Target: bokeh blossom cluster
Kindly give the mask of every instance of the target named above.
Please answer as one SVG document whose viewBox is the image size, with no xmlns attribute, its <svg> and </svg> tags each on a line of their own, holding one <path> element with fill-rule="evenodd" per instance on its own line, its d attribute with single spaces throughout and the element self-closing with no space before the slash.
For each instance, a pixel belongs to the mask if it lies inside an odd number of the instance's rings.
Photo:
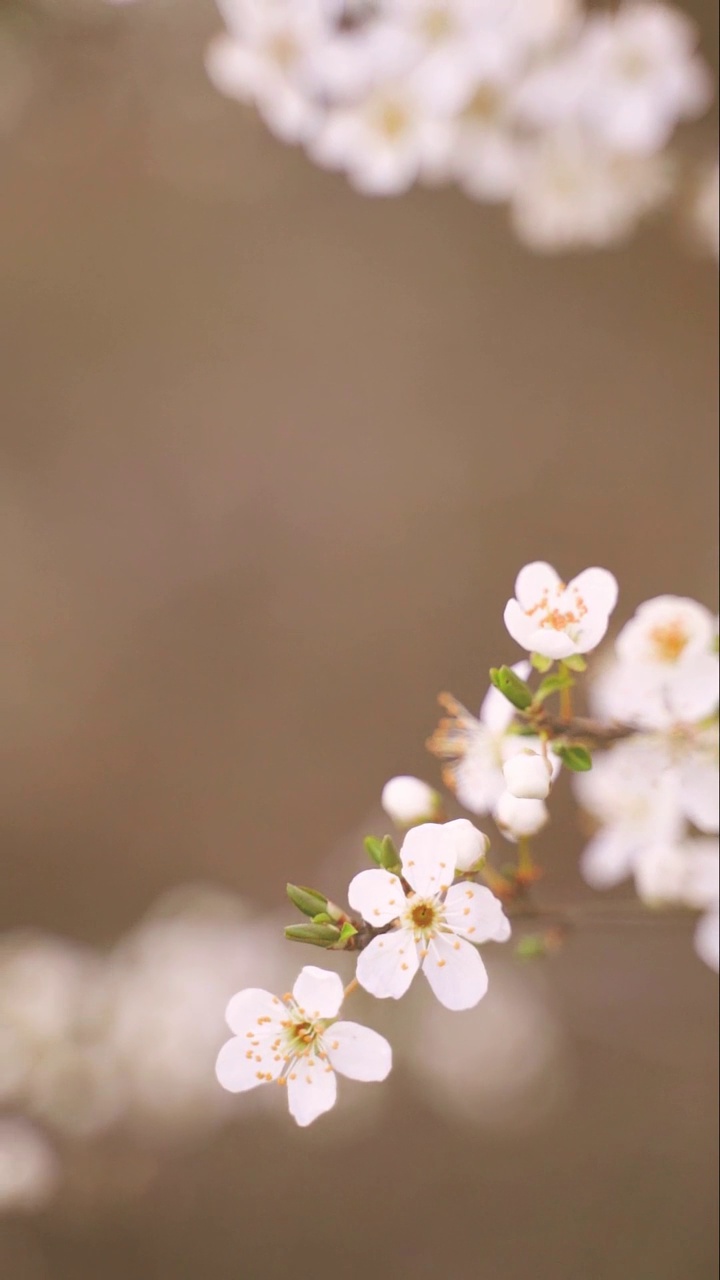
<svg viewBox="0 0 720 1280">
<path fill-rule="evenodd" d="M 220 92 L 256 107 L 269 127 L 283 142 L 302 145 L 317 165 L 345 172 L 354 187 L 366 195 L 397 195 L 417 183 L 455 183 L 475 201 L 507 204 L 516 233 L 531 247 L 539 251 L 608 245 L 625 239 L 641 219 L 674 196 L 681 172 L 669 150 L 677 126 L 704 113 L 713 97 L 710 76 L 697 51 L 695 26 L 681 11 L 657 0 L 634 0 L 606 10 L 589 9 L 575 0 L 302 0 L 218 0 L 227 31 L 212 41 L 205 56 L 209 75 Z M 710 176 L 700 182 L 693 219 L 699 237 L 710 246 L 717 217 Z"/>
<path fill-rule="evenodd" d="M 698 913 L 694 944 L 701 959 L 718 969 L 718 714 L 719 670 L 717 620 L 701 603 L 668 595 L 644 603 L 616 637 L 615 656 L 604 665 L 591 693 L 593 717 L 576 715 L 575 687 L 588 668 L 588 657 L 605 637 L 619 594 L 611 572 L 593 566 L 566 583 L 549 563 L 537 560 L 521 569 L 503 615 L 509 635 L 528 655 L 526 660 L 490 670 L 491 687 L 476 719 L 449 694 L 440 695 L 447 714 L 429 741 L 429 750 L 444 761 L 444 779 L 457 802 L 473 815 L 492 815 L 500 835 L 517 848 L 513 863 L 490 860 L 491 840 L 466 817 L 447 817 L 448 804 L 429 782 L 409 775 L 390 778 L 381 795 L 384 809 L 403 839 L 367 837 L 365 847 L 373 866 L 356 874 L 348 885 L 346 910 L 315 889 L 288 884 L 288 896 L 308 922 L 285 928 L 288 939 L 355 957 L 355 973 L 345 988 L 335 972 L 305 966 L 290 992 L 281 997 L 263 988 L 242 990 L 231 1001 L 226 1014 L 233 1035 L 220 1052 L 216 1069 L 221 1085 L 235 1093 L 276 1082 L 286 1086 L 291 1114 L 303 1127 L 335 1105 L 336 1073 L 367 1082 L 381 1082 L 392 1069 L 392 1050 L 387 1040 L 365 1026 L 338 1019 L 342 1002 L 360 987 L 379 1000 L 401 1000 L 420 971 L 436 999 L 451 1013 L 475 1008 L 488 992 L 488 973 L 478 947 L 510 941 L 515 918 L 521 930 L 515 949 L 529 957 L 560 946 L 570 923 L 538 902 L 533 891 L 540 872 L 530 841 L 549 821 L 548 801 L 563 769 L 573 774 L 578 800 L 597 828 L 580 858 L 580 869 L 590 886 L 605 889 L 634 874 L 641 909 L 678 908 Z"/>
</svg>

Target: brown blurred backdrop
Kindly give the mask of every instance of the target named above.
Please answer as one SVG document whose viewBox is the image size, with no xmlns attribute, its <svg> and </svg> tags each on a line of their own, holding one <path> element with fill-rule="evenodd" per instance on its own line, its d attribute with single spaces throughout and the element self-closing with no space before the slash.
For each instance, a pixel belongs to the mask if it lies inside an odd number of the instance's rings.
<svg viewBox="0 0 720 1280">
<path fill-rule="evenodd" d="M 1 669 L 3 928 L 32 925 L 100 945 L 117 939 L 164 889 L 189 880 L 212 880 L 274 909 L 288 878 L 308 882 L 323 865 L 326 890 L 342 895 L 349 867 L 327 857 L 372 811 L 385 778 L 398 771 L 437 776 L 423 749 L 442 687 L 477 705 L 490 663 L 513 657 L 500 616 L 519 565 L 542 556 L 569 574 L 599 562 L 620 578 L 622 618 L 642 599 L 667 590 L 715 602 L 715 272 L 668 224 L 651 228 L 621 252 L 541 259 L 515 243 L 503 217 L 450 192 L 419 192 L 397 201 L 367 200 L 271 139 L 249 113 L 220 99 L 203 78 L 202 40 L 219 25 L 209 5 L 152 3 L 118 11 L 48 2 L 6 14 L 30 64 L 27 102 L 2 141 L 3 437 L 1 491 L 4 651 Z M 489 1134 L 432 1112 L 398 1080 L 380 1117 L 332 1146 L 319 1130 L 302 1134 L 261 1117 L 178 1149 L 147 1188 L 129 1196 L 66 1199 L 41 1216 L 0 1225 L 0 1267 L 11 1280 L 253 1280 L 326 1275 L 501 1280 L 707 1280 L 715 1275 L 716 980 L 693 956 L 688 928 L 661 925 L 579 936 L 544 972 L 568 1041 L 574 1085 L 550 1122 L 529 1132 Z M 550 876 L 566 897 L 582 892 L 575 864 L 581 838 L 567 803 L 543 845 Z M 713 48 L 717 19 L 706 4 L 704 32 Z"/>
</svg>

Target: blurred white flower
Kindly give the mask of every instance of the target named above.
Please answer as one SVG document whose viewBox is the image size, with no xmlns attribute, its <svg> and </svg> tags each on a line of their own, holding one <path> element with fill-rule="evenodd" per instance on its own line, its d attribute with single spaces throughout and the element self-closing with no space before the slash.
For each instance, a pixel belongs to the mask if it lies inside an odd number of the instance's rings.
<svg viewBox="0 0 720 1280">
<path fill-rule="evenodd" d="M 107 1042 L 117 1060 L 131 1110 L 143 1120 L 180 1129 L 217 1119 L 222 1112 L 222 1099 L 213 1083 L 213 1064 L 222 1040 L 222 1015 L 232 992 L 261 973 L 285 982 L 285 968 L 278 956 L 279 944 L 263 923 L 242 920 L 230 912 L 215 915 L 193 910 L 192 900 L 178 914 L 154 914 L 121 943 L 109 960 Z"/>
<path fill-rule="evenodd" d="M 452 122 L 452 136 L 447 158 L 448 173 L 470 197 L 489 202 L 506 200 L 511 196 L 521 171 L 521 165 L 526 143 L 519 138 L 514 128 L 514 111 L 513 92 L 515 85 L 515 74 L 498 71 L 486 74 L 475 82 L 470 98 Z"/>
<path fill-rule="evenodd" d="M 620 157 L 595 144 L 584 134 L 571 127 L 542 134 L 536 144 L 525 151 L 522 168 L 512 197 L 511 215 L 517 233 L 528 246 L 539 251 L 601 247 L 626 240 L 641 218 L 663 202 L 671 191 L 671 174 L 663 157 Z"/>
<path fill-rule="evenodd" d="M 539 799 L 518 798 L 506 789 L 500 797 L 494 809 L 494 818 L 504 837 L 512 842 L 531 837 L 539 833 L 549 820 L 549 812 L 544 802 Z"/>
<path fill-rule="evenodd" d="M 544 800 L 549 795 L 552 776 L 552 768 L 548 760 L 538 752 L 525 749 L 509 759 L 502 768 L 507 789 L 513 797 L 523 799 Z"/>
<path fill-rule="evenodd" d="M 580 869 L 588 883 L 595 888 L 607 888 L 618 883 L 633 872 L 644 852 L 653 845 L 675 843 L 683 837 L 684 825 L 677 776 L 668 774 L 667 756 L 662 744 L 640 737 L 621 742 L 604 754 L 596 753 L 592 771 L 574 776 L 575 793 L 581 806 L 602 825 L 583 850 Z"/>
<path fill-rule="evenodd" d="M 533 562 L 520 570 L 515 585 L 515 598 L 509 601 L 504 611 L 504 620 L 509 633 L 522 647 L 551 659 L 560 659 L 593 650 L 604 636 L 617 599 L 617 582 L 609 571 L 599 568 L 588 568 L 565 585 L 551 566 L 544 562 Z"/>
<path fill-rule="evenodd" d="M 348 892 L 349 904 L 374 928 L 394 927 L 388 932 L 374 938 L 358 957 L 356 979 L 372 996 L 399 999 L 407 990 L 420 967 L 437 998 L 450 1010 L 468 1009 L 478 1003 L 487 990 L 487 972 L 473 943 L 508 940 L 511 928 L 500 903 L 488 889 L 468 882 L 452 885 L 458 858 L 457 841 L 465 853 L 465 832 L 452 824 L 426 824 L 412 829 L 406 834 L 401 851 L 402 877 L 411 889 L 407 898 L 400 877 L 379 869 L 361 872 L 352 879 Z"/>
<path fill-rule="evenodd" d="M 423 1001 L 419 1007 L 415 1032 L 416 1042 L 407 1054 L 408 1066 L 422 1089 L 428 1105 L 445 1118 L 478 1128 L 510 1134 L 532 1130 L 546 1123 L 569 1096 L 568 1063 L 560 1027 L 546 996 L 542 979 L 537 970 L 518 972 L 502 962 L 491 965 L 490 988 L 480 1016 L 450 1014 L 434 1001 Z"/>
<path fill-rule="evenodd" d="M 720 896 L 720 846 L 717 839 L 697 838 L 675 843 L 659 843 L 648 846 L 641 854 L 635 868 L 635 880 L 639 896 L 650 906 L 659 906 L 677 904 L 700 910 L 716 907 Z"/>
<path fill-rule="evenodd" d="M 0 1121 L 0 1211 L 34 1211 L 44 1206 L 53 1197 L 59 1178 L 59 1167 L 54 1151 L 41 1132 L 28 1121 L 20 1117 L 1 1116 Z"/>
<path fill-rule="evenodd" d="M 583 86 L 579 110 L 581 119 L 603 143 L 616 150 L 648 154 L 658 150 L 667 143 L 678 121 L 698 115 L 706 109 L 711 99 L 711 83 L 707 69 L 695 54 L 697 36 L 694 24 L 682 13 L 662 3 L 626 3 L 615 13 L 592 14 L 575 51 Z"/>
<path fill-rule="evenodd" d="M 625 662 L 643 664 L 664 674 L 696 656 L 710 653 L 717 636 L 717 625 L 715 617 L 706 607 L 689 598 L 666 595 L 648 600 L 639 606 L 634 616 L 621 630 L 616 641 L 616 650 L 619 658 Z"/>
<path fill-rule="evenodd" d="M 303 140 L 313 131 L 318 119 L 318 108 L 310 94 L 311 61 L 328 33 L 318 5 L 309 0 L 286 0 L 260 4 L 244 0 L 227 0 L 221 5 L 230 33 L 213 39 L 206 53 L 206 67 L 211 80 L 222 93 L 255 105 L 271 130 L 286 142 L 293 143 Z"/>
<path fill-rule="evenodd" d="M 430 111 L 408 79 L 393 81 L 376 89 L 360 103 L 331 110 L 308 144 L 308 152 L 323 167 L 345 171 L 354 187 L 369 195 L 385 196 L 401 193 L 414 184 L 427 169 L 431 173 L 444 165 L 450 144 L 450 136 L 446 122 Z"/>
<path fill-rule="evenodd" d="M 227 1006 L 226 1017 L 234 1037 L 223 1046 L 217 1058 L 216 1073 L 221 1086 L 232 1092 L 243 1092 L 272 1081 L 286 1085 L 290 1112 L 300 1126 L 306 1126 L 335 1105 L 337 1090 L 335 1071 L 357 1081 L 373 1082 L 385 1080 L 392 1067 L 392 1053 L 389 1043 L 378 1033 L 357 1023 L 336 1021 L 344 996 L 342 981 L 336 973 L 310 966 L 303 967 L 290 995 L 280 998 L 262 989 L 253 988 L 239 991 Z"/>
<path fill-rule="evenodd" d="M 520 91 L 518 107 L 524 119 L 541 128 L 570 124 L 578 126 L 610 152 L 648 155 L 664 148 L 679 120 L 701 113 L 710 102 L 711 86 L 707 69 L 695 55 L 696 34 L 693 24 L 681 13 L 660 3 L 629 3 L 614 13 L 591 13 L 574 41 L 567 43 L 557 57 L 542 62 L 531 71 Z"/>
<path fill-rule="evenodd" d="M 431 786 L 420 779 L 409 775 L 399 775 L 389 780 L 383 788 L 381 800 L 382 807 L 389 818 L 400 828 L 409 827 L 418 823 L 436 820 L 439 816 L 441 809 L 441 800 L 439 794 Z"/>
</svg>

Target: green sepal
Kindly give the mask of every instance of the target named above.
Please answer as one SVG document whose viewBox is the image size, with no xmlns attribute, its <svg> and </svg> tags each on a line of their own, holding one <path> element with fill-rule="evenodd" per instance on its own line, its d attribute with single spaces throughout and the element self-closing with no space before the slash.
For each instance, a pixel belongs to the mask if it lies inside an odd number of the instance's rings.
<svg viewBox="0 0 720 1280">
<path fill-rule="evenodd" d="M 592 769 L 592 756 L 587 748 L 578 744 L 569 744 L 561 742 L 554 742 L 551 746 L 554 753 L 568 770 L 575 772 L 585 772 Z"/>
<path fill-rule="evenodd" d="M 303 914 L 314 919 L 320 914 L 326 912 L 328 901 L 326 897 L 318 891 L 304 886 L 299 886 L 288 883 L 286 887 L 286 892 L 289 899 Z"/>
<path fill-rule="evenodd" d="M 562 665 L 575 672 L 581 673 L 587 671 L 587 660 L 580 654 L 573 654 L 563 660 Z"/>
<path fill-rule="evenodd" d="M 311 923 L 304 925 L 296 925 L 288 926 L 284 929 L 286 939 L 293 941 L 301 942 L 325 948 L 333 947 L 339 942 L 342 932 L 336 925 Z"/>
<path fill-rule="evenodd" d="M 505 666 L 498 668 L 491 668 L 489 673 L 491 682 L 496 689 L 514 706 L 521 711 L 525 711 L 532 705 L 533 695 L 529 686 L 509 667 Z"/>
<path fill-rule="evenodd" d="M 535 670 L 542 674 L 546 673 L 553 665 L 554 660 L 539 653 L 532 653 L 530 658 L 531 664 Z"/>
<path fill-rule="evenodd" d="M 396 870 L 400 865 L 400 857 L 392 837 L 386 835 L 382 840 L 369 836 L 364 839 L 364 846 L 368 854 L 378 867 L 391 871 Z"/>
<path fill-rule="evenodd" d="M 536 704 L 540 704 L 546 699 L 553 694 L 573 686 L 574 682 L 572 676 L 568 673 L 559 672 L 555 674 L 547 676 L 542 680 L 536 691 L 534 700 Z"/>
</svg>

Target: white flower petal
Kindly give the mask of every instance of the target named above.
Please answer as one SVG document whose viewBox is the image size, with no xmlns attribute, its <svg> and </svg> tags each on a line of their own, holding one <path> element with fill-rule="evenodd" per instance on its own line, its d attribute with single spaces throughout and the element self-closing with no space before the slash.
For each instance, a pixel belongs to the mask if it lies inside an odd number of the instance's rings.
<svg viewBox="0 0 720 1280">
<path fill-rule="evenodd" d="M 387 1040 L 373 1030 L 353 1022 L 337 1022 L 330 1027 L 324 1039 L 324 1044 L 330 1063 L 334 1069 L 349 1078 L 365 1082 L 382 1081 L 388 1076 L 392 1066 L 392 1050 Z"/>
<path fill-rule="evenodd" d="M 510 923 L 503 910 L 501 902 L 487 887 L 469 883 L 453 885 L 446 895 L 444 911 L 447 923 L 454 931 L 474 943 L 481 943 L 489 940 L 506 941 L 510 934 Z"/>
<path fill-rule="evenodd" d="M 232 1031 L 237 1035 L 241 1035 L 257 1026 L 259 1018 L 271 1018 L 273 1022 L 280 1022 L 285 1016 L 285 1007 L 278 997 L 263 989 L 250 988 L 239 991 L 231 999 L 226 1010 L 225 1017 Z"/>
<path fill-rule="evenodd" d="M 550 595 L 556 592 L 560 579 L 554 568 L 546 562 L 539 561 L 530 563 L 520 570 L 515 583 L 515 596 L 522 610 L 531 609 L 546 594 Z"/>
<path fill-rule="evenodd" d="M 720 825 L 720 803 L 718 766 L 716 762 L 691 760 L 682 771 L 681 801 L 686 816 L 701 831 L 708 833 L 717 833 Z"/>
<path fill-rule="evenodd" d="M 414 939 L 407 930 L 400 929 L 373 939 L 358 957 L 356 973 L 357 980 L 364 989 L 377 998 L 400 998 L 408 989 L 419 966 L 418 949 Z"/>
<path fill-rule="evenodd" d="M 443 824 L 426 823 L 409 831 L 405 837 L 400 853 L 403 875 L 408 884 L 419 894 L 425 897 L 434 895 L 453 883 L 456 863 L 456 852 L 444 832 L 445 828 Z"/>
<path fill-rule="evenodd" d="M 691 654 L 676 665 L 674 670 L 667 673 L 666 700 L 674 718 L 687 722 L 696 722 L 712 714 L 717 707 L 720 696 L 720 663 L 716 654 L 710 653 Z"/>
<path fill-rule="evenodd" d="M 438 935 L 430 943 L 422 967 L 424 973 L 437 999 L 447 1008 L 454 1011 L 460 1011 L 474 1007 L 486 993 L 488 985 L 487 972 L 478 951 L 467 942 L 459 938 L 448 939 L 445 935 Z"/>
<path fill-rule="evenodd" d="M 609 616 L 602 612 L 596 612 L 589 615 L 588 619 L 582 623 L 577 630 L 575 652 L 587 653 L 596 648 L 607 632 L 609 620 Z"/>
<path fill-rule="evenodd" d="M 223 1045 L 217 1057 L 215 1070 L 218 1081 L 229 1092 L 244 1092 L 266 1082 L 268 1077 L 276 1079 L 284 1065 L 282 1061 L 275 1061 L 276 1056 L 271 1047 L 271 1041 L 267 1035 L 260 1042 L 252 1041 L 244 1036 L 234 1037 Z"/>
<path fill-rule="evenodd" d="M 564 630 L 557 630 L 552 627 L 534 627 L 529 637 L 527 646 L 530 650 L 543 656 L 555 660 L 563 659 L 578 651 L 576 644 Z"/>
<path fill-rule="evenodd" d="M 515 599 L 511 599 L 506 604 L 503 616 L 506 628 L 513 639 L 523 648 L 532 651 L 532 642 L 537 629 L 535 617 L 529 617 Z"/>
<path fill-rule="evenodd" d="M 581 856 L 580 867 L 583 877 L 590 886 L 597 889 L 609 888 L 619 883 L 631 873 L 637 850 L 637 841 L 627 829 L 620 826 L 610 826 L 597 832 L 585 847 Z"/>
<path fill-rule="evenodd" d="M 344 990 L 342 981 L 337 973 L 312 966 L 306 966 L 301 971 L 293 987 L 293 996 L 302 1013 L 311 1019 L 336 1017 L 343 1000 Z"/>
<path fill-rule="evenodd" d="M 335 1073 L 318 1058 L 300 1059 L 289 1074 L 287 1087 L 289 1110 L 299 1126 L 306 1127 L 322 1114 L 332 1109 L 336 1101 L 337 1087 Z"/>
<path fill-rule="evenodd" d="M 578 593 L 587 605 L 588 611 L 592 613 L 596 611 L 607 616 L 613 611 L 617 602 L 618 594 L 618 584 L 613 574 L 605 569 L 597 567 L 587 568 L 568 584 L 568 593 Z"/>
<path fill-rule="evenodd" d="M 402 884 L 398 877 L 384 870 L 378 868 L 364 871 L 355 876 L 351 882 L 348 891 L 348 900 L 351 907 L 360 913 L 367 922 L 375 927 L 382 927 L 398 917 L 405 903 L 405 895 Z"/>
</svg>

